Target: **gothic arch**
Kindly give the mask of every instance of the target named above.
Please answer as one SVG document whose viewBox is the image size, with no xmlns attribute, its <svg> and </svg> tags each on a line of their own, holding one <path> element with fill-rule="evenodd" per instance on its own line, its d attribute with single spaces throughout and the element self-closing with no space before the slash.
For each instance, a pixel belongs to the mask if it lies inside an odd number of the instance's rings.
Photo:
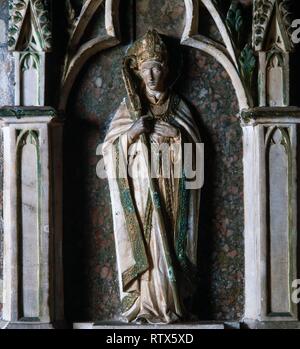
<svg viewBox="0 0 300 349">
<path fill-rule="evenodd" d="M 70 92 L 78 74 L 88 59 L 97 53 L 112 47 L 116 46 L 120 43 L 119 24 L 119 0 L 105 0 L 105 22 L 106 36 L 103 38 L 94 38 L 79 46 L 80 41 L 88 24 L 97 10 L 103 2 L 103 0 L 87 0 L 83 6 L 80 14 L 77 20 L 73 23 L 69 43 L 69 50 L 76 53 L 67 55 L 64 74 L 62 82 L 62 91 L 59 109 L 65 111 Z M 199 0 L 184 0 L 186 12 L 185 25 L 180 44 L 198 49 L 214 57 L 224 68 L 229 75 L 233 84 L 239 103 L 240 109 L 248 109 L 252 104 L 250 93 L 247 93 L 240 75 L 237 59 L 228 29 L 214 3 L 210 0 L 200 0 L 210 13 L 216 24 L 226 46 L 224 46 L 210 39 L 198 34 L 199 12 Z"/>
<path fill-rule="evenodd" d="M 83 6 L 80 14 L 77 20 L 73 23 L 73 27 L 71 31 L 69 42 L 69 53 L 66 58 L 64 70 L 64 75 L 62 79 L 61 93 L 61 97 L 59 105 L 59 110 L 65 111 L 69 95 L 73 85 L 79 73 L 87 60 L 97 53 L 120 44 L 119 25 L 119 0 L 105 0 L 105 25 L 106 35 L 102 38 L 98 37 L 90 40 L 80 46 L 80 41 L 88 24 L 97 10 L 103 2 L 103 0 L 87 0 Z"/>
<path fill-rule="evenodd" d="M 240 110 L 249 108 L 252 104 L 250 93 L 248 96 L 242 80 L 239 73 L 237 59 L 231 40 L 228 30 L 215 5 L 212 0 L 201 0 L 201 1 L 208 11 L 214 20 L 225 44 L 224 46 L 216 42 L 197 33 L 199 18 L 199 0 L 185 0 L 186 14 L 186 22 L 184 31 L 181 40 L 181 44 L 190 47 L 198 49 L 214 57 L 224 68 L 229 75 L 235 90 L 238 99 Z"/>
</svg>

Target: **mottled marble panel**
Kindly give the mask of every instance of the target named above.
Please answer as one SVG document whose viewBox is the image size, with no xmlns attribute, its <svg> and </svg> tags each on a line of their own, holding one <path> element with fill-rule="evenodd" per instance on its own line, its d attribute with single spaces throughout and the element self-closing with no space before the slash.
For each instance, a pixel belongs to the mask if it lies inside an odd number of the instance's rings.
<svg viewBox="0 0 300 349">
<path fill-rule="evenodd" d="M 214 319 L 226 319 L 235 320 L 241 318 L 243 314 L 244 266 L 243 223 L 243 169 L 242 158 L 243 154 L 242 141 L 242 131 L 236 115 L 238 111 L 238 106 L 233 87 L 227 74 L 219 64 L 212 58 L 194 49 L 184 49 L 183 53 L 185 66 L 187 67 L 177 85 L 177 89 L 186 99 L 192 108 L 205 144 L 205 185 L 203 189 L 201 208 L 199 249 L 200 253 L 200 266 L 203 284 L 200 290 L 199 312 L 206 317 Z M 202 297 L 206 298 L 207 302 L 203 301 Z"/>
<path fill-rule="evenodd" d="M 86 30 L 85 34 L 82 40 L 82 42 L 86 42 L 88 40 L 98 37 L 103 37 L 106 35 L 105 22 L 105 16 L 104 5 L 101 5 L 98 9 L 94 15 L 92 20 L 88 26 Z"/>
<path fill-rule="evenodd" d="M 183 32 L 184 27 L 185 15 L 185 8 L 183 0 L 136 0 L 136 33 L 137 37 L 142 36 L 148 29 L 155 28 L 159 32 L 165 35 L 172 36 L 170 37 L 180 38 Z"/>
<path fill-rule="evenodd" d="M 109 50 L 93 58 L 87 68 L 81 75 L 72 96 L 68 114 L 70 118 L 66 124 L 65 131 L 65 215 L 64 240 L 66 295 L 66 304 L 67 314 L 70 318 L 78 320 L 103 320 L 115 318 L 118 314 L 119 308 L 119 300 L 114 242 L 109 192 L 107 180 L 99 179 L 96 175 L 96 164 L 102 158 L 96 155 L 96 147 L 103 140 L 112 116 L 125 94 L 121 73 L 121 63 L 126 47 Z"/>
<path fill-rule="evenodd" d="M 199 23 L 198 30 L 199 34 L 203 35 L 220 43 L 224 44 L 222 37 L 216 25 L 215 24 L 214 19 L 209 13 L 205 6 L 201 3 L 199 9 Z M 220 11 L 222 10 L 220 7 Z M 225 12 L 223 13 L 226 13 L 226 9 Z"/>
</svg>

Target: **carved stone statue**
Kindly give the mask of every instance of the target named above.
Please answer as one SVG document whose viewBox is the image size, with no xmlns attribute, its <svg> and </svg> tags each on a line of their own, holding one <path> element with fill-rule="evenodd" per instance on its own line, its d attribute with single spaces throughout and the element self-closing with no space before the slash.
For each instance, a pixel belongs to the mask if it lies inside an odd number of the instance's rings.
<svg viewBox="0 0 300 349">
<path fill-rule="evenodd" d="M 185 300 L 190 297 L 196 271 L 198 223 L 200 199 L 200 188 L 190 190 L 186 188 L 187 177 L 183 165 L 183 143 L 200 144 L 200 138 L 198 130 L 187 106 L 180 97 L 173 92 L 168 85 L 169 70 L 168 65 L 170 58 L 165 44 L 156 30 L 152 30 L 133 44 L 124 60 L 123 75 L 128 95 L 116 111 L 105 139 L 103 150 L 104 160 L 109 179 L 122 304 L 122 315 L 128 322 L 168 323 L 185 320 L 187 314 Z M 170 156 L 161 156 L 162 145 L 167 145 L 165 153 Z M 154 172 L 152 166 L 156 159 L 156 165 Z"/>
</svg>

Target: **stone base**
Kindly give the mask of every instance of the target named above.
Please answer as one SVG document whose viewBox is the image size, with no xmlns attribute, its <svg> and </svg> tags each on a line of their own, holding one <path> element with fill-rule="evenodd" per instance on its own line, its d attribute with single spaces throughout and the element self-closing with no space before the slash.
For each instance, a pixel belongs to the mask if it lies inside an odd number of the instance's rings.
<svg viewBox="0 0 300 349">
<path fill-rule="evenodd" d="M 258 321 L 245 320 L 245 321 L 241 323 L 241 328 L 244 329 L 300 329 L 300 321 L 266 321 L 262 322 Z"/>
<path fill-rule="evenodd" d="M 0 320 L 0 329 L 5 329 L 8 324 L 9 323 L 2 320 Z"/>
<path fill-rule="evenodd" d="M 142 325 L 112 321 L 110 322 L 100 322 L 92 323 L 94 322 L 74 323 L 71 327 L 65 322 L 58 322 L 54 324 L 49 323 L 31 322 L 7 322 L 0 319 L 0 329 L 64 329 L 71 328 L 75 329 L 114 330 L 118 330 L 129 329 L 133 330 L 137 329 L 148 330 L 207 330 L 242 329 L 300 329 L 300 321 L 273 321 L 263 322 L 248 320 L 241 322 L 208 322 L 186 323 L 180 324 L 158 325 Z"/>
<path fill-rule="evenodd" d="M 0 320 L 0 329 L 64 329 L 68 328 L 67 324 L 64 322 L 58 322 L 53 324 L 51 323 L 31 322 L 20 321 L 16 322 L 6 322 L 2 320 L 1 322 Z"/>
<path fill-rule="evenodd" d="M 133 329 L 154 330 L 171 330 L 175 329 L 192 330 L 196 330 L 200 329 L 205 330 L 216 329 L 220 330 L 227 329 L 240 329 L 240 325 L 239 322 L 230 322 L 226 323 L 222 322 L 203 322 L 191 323 L 175 324 L 161 325 L 143 324 L 139 324 L 116 322 L 99 322 L 95 323 L 73 323 L 73 329 L 92 329 L 109 330 L 113 329 L 114 330 Z"/>
</svg>

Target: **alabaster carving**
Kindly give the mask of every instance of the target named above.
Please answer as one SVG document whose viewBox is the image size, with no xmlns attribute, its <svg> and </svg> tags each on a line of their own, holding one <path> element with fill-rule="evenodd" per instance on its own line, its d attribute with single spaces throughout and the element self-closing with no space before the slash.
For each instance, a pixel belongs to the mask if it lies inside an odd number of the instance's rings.
<svg viewBox="0 0 300 349">
<path fill-rule="evenodd" d="M 154 29 L 137 41 L 129 50 L 124 60 L 123 75 L 128 95 L 121 104 L 114 116 L 105 140 L 103 152 L 109 179 L 120 282 L 123 316 L 129 322 L 133 321 L 155 323 L 169 323 L 184 320 L 188 314 L 183 298 L 191 296 L 196 277 L 198 221 L 200 200 L 200 188 L 192 190 L 187 189 L 185 173 L 182 160 L 184 155 L 183 144 L 200 144 L 199 132 L 187 105 L 168 86 L 168 68 L 169 58 L 167 49 L 159 34 Z M 159 160 L 153 175 L 154 158 L 158 153 L 157 149 L 162 146 L 167 146 L 169 157 L 158 155 Z M 129 165 L 121 175 L 120 167 L 128 162 Z M 117 159 L 115 167 L 113 159 Z"/>
</svg>

